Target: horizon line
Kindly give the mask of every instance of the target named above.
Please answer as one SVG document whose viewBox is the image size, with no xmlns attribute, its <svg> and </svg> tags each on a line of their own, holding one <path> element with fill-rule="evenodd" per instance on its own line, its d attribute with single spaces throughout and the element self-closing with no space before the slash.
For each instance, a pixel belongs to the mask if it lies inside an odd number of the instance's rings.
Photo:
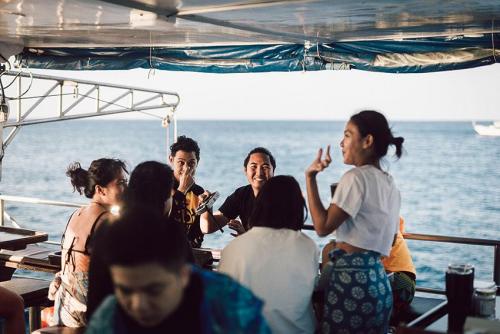
<svg viewBox="0 0 500 334">
<path fill-rule="evenodd" d="M 177 117 L 177 121 L 203 121 L 207 122 L 230 121 L 235 121 L 250 122 L 254 121 L 263 122 L 330 122 L 345 122 L 349 119 L 341 118 L 343 119 L 329 119 L 325 118 L 321 119 L 283 119 L 279 118 L 273 119 L 258 119 L 246 118 L 242 119 L 232 118 L 181 118 Z M 474 122 L 492 122 L 496 120 L 492 119 L 389 119 L 390 122 L 455 122 L 459 123 Z M 95 117 L 82 119 L 78 119 L 81 121 L 88 120 L 119 121 L 158 121 L 160 119 L 140 117 L 142 118 L 126 117 L 114 117 L 114 118 L 104 116 L 100 117 Z"/>
</svg>

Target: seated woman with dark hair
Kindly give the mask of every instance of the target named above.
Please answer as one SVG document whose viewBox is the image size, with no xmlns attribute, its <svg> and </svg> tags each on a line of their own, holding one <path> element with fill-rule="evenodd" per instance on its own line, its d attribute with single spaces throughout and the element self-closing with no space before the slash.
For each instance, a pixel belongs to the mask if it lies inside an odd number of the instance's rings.
<svg viewBox="0 0 500 334">
<path fill-rule="evenodd" d="M 63 233 L 61 243 L 62 252 L 61 261 L 61 271 L 57 273 L 49 291 L 49 299 L 54 300 L 54 313 L 53 318 L 49 320 L 50 325 L 62 325 L 70 327 L 81 327 L 85 325 L 85 318 L 88 283 L 88 274 L 91 251 L 90 242 L 101 223 L 111 216 L 111 207 L 120 204 L 127 182 L 127 170 L 124 162 L 117 159 L 102 158 L 92 162 L 88 170 L 83 169 L 78 161 L 69 166 L 66 175 L 71 178 L 71 183 L 75 190 L 84 195 L 91 200 L 89 204 L 76 210 L 71 216 Z"/>
<path fill-rule="evenodd" d="M 228 244 L 222 251 L 219 271 L 229 275 L 251 290 L 265 302 L 264 315 L 273 333 L 313 333 L 315 329 L 315 320 L 311 300 L 315 282 L 318 272 L 318 250 L 314 241 L 300 231 L 303 226 L 307 210 L 299 184 L 292 176 L 275 176 L 267 181 L 257 196 L 253 213 L 250 219 L 251 229 Z"/>
<path fill-rule="evenodd" d="M 165 218 L 165 223 L 171 223 L 168 217 L 171 210 L 172 204 L 173 171 L 168 165 L 155 161 L 146 161 L 136 166 L 130 176 L 129 186 L 124 194 L 124 203 L 120 215 L 125 215 L 129 212 L 140 210 L 146 210 L 160 215 Z M 103 239 L 110 224 L 106 224 L 100 229 L 100 233 L 96 237 L 95 245 L 91 260 L 89 274 L 89 287 L 86 318 L 89 319 L 93 313 L 106 296 L 113 293 L 113 288 L 108 268 L 104 265 L 102 246 L 108 241 Z M 193 261 L 193 254 L 189 246 L 188 260 Z M 144 220 L 145 225 L 150 222 Z"/>
<path fill-rule="evenodd" d="M 137 206 L 155 211 L 164 216 L 168 216 L 170 212 L 172 205 L 173 171 L 171 167 L 166 164 L 155 161 L 145 161 L 135 167 L 131 174 L 128 188 L 124 195 L 124 206 L 123 211 L 130 210 Z"/>
</svg>

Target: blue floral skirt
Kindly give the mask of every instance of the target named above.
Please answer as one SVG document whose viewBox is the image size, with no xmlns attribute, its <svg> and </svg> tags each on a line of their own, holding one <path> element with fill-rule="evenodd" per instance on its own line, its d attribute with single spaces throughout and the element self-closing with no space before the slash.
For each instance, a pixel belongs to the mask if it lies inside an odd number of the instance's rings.
<svg viewBox="0 0 500 334">
<path fill-rule="evenodd" d="M 385 271 L 380 259 L 380 254 L 372 251 L 367 251 L 349 254 L 339 249 L 334 249 L 328 254 L 333 265 L 325 292 L 325 303 L 322 323 L 320 329 L 321 333 L 387 333 L 389 321 L 393 303 L 391 287 Z"/>
</svg>

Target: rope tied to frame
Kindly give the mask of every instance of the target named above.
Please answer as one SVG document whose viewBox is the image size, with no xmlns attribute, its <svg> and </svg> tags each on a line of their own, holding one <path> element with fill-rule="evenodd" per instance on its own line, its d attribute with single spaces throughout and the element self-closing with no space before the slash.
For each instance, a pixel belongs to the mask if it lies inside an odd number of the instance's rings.
<svg viewBox="0 0 500 334">
<path fill-rule="evenodd" d="M 155 69 L 153 65 L 152 58 L 153 43 L 152 42 L 152 32 L 149 32 L 150 41 L 149 54 L 149 64 L 150 68 L 148 72 L 148 79 L 153 76 L 155 75 Z"/>
<path fill-rule="evenodd" d="M 492 48 L 493 56 L 495 63 L 497 62 L 496 55 L 495 45 L 494 30 L 494 18 L 492 21 L 491 32 Z"/>
</svg>

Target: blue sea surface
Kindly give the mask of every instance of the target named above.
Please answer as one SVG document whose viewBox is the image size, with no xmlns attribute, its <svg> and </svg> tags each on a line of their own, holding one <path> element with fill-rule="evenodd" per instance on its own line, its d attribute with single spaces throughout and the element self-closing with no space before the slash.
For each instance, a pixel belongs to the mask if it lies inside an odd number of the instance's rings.
<svg viewBox="0 0 500 334">
<path fill-rule="evenodd" d="M 402 195 L 401 215 L 405 218 L 407 232 L 500 240 L 500 137 L 481 137 L 474 132 L 469 122 L 397 122 L 392 125 L 395 134 L 404 137 L 405 154 L 399 162 L 388 156 L 384 166 L 394 177 Z M 1 194 L 36 197 L 54 200 L 85 203 L 87 199 L 73 192 L 65 171 L 70 162 L 79 161 L 86 168 L 94 158 L 114 157 L 126 160 L 130 168 L 145 160 L 167 161 L 166 132 L 159 121 L 85 120 L 25 126 L 7 149 L 4 160 L 0 190 Z M 206 189 L 221 192 L 221 197 L 215 205 L 216 209 L 236 187 L 247 184 L 243 168 L 243 159 L 249 150 L 257 146 L 265 146 L 273 152 L 277 161 L 276 174 L 288 174 L 296 177 L 305 193 L 304 171 L 315 156 L 318 148 L 332 144 L 333 164 L 318 176 L 321 197 L 326 205 L 330 199 L 329 184 L 337 181 L 350 166 L 343 165 L 339 147 L 344 127 L 344 122 L 269 121 L 179 121 L 179 133 L 196 138 L 201 148 L 201 158 L 195 180 Z M 476 267 L 476 278 L 492 280 L 493 248 L 422 241 L 408 241 L 417 270 L 418 284 L 442 289 L 445 269 L 450 262 L 470 262 Z M 51 240 L 58 242 L 72 209 L 59 207 L 9 202 L 6 206 L 7 210 L 23 227 L 48 232 Z M 227 228 L 224 233 L 218 232 L 205 237 L 204 247 L 222 248 L 233 238 Z M 318 238 L 313 231 L 306 231 L 322 247 L 330 238 Z"/>
</svg>

